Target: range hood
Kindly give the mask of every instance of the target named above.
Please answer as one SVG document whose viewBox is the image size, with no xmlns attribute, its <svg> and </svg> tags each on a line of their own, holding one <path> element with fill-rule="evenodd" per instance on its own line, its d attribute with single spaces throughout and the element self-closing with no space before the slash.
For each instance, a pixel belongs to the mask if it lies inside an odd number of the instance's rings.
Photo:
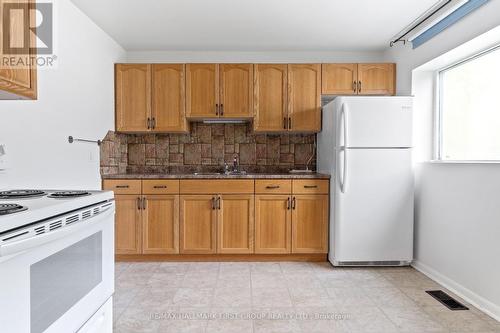
<svg viewBox="0 0 500 333">
<path fill-rule="evenodd" d="M 201 121 L 205 124 L 242 124 L 250 122 L 249 120 L 233 119 L 209 119 Z"/>
</svg>

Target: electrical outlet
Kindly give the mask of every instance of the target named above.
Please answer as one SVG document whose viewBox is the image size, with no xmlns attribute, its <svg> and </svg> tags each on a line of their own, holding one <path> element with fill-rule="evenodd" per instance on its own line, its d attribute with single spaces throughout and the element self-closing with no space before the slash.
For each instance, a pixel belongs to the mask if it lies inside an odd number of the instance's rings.
<svg viewBox="0 0 500 333">
<path fill-rule="evenodd" d="M 0 143 L 0 170 L 5 170 L 8 168 L 7 157 L 7 152 L 6 145 Z"/>
</svg>

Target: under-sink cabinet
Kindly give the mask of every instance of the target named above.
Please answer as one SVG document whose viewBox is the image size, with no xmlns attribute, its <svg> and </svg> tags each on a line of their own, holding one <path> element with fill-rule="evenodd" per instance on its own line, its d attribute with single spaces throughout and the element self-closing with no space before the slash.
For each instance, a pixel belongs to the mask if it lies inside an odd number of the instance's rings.
<svg viewBox="0 0 500 333">
<path fill-rule="evenodd" d="M 274 255 L 283 256 L 325 254 L 329 251 L 327 247 L 329 203 L 328 196 L 329 181 L 325 179 L 173 179 L 166 180 L 145 179 L 111 179 L 103 181 L 103 189 L 115 191 L 116 207 L 115 235 L 116 254 L 120 256 L 140 255 L 143 260 L 149 260 L 147 255 L 156 255 L 155 259 L 174 259 L 170 255 L 185 256 L 196 255 L 214 259 L 218 256 L 237 255 L 252 260 L 264 255 Z"/>
</svg>

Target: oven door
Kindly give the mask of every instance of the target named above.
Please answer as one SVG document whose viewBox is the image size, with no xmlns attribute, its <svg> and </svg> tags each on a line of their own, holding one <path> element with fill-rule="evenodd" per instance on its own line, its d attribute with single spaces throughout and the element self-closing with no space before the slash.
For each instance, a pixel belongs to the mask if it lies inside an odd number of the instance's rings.
<svg viewBox="0 0 500 333">
<path fill-rule="evenodd" d="M 75 332 L 111 297 L 114 291 L 114 202 L 112 208 L 90 218 L 84 223 L 79 223 L 47 234 L 40 238 L 28 239 L 17 244 L 14 253 L 0 258 L 0 319 L 2 332 L 32 333 Z"/>
</svg>

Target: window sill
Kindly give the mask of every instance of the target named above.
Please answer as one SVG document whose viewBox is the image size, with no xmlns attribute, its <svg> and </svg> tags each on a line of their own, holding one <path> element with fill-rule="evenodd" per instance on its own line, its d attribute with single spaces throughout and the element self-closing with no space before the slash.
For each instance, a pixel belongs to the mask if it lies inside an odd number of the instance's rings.
<svg viewBox="0 0 500 333">
<path fill-rule="evenodd" d="M 429 160 L 431 161 L 426 161 L 422 163 L 439 164 L 500 164 L 500 160 L 489 161 L 487 160 Z"/>
</svg>

